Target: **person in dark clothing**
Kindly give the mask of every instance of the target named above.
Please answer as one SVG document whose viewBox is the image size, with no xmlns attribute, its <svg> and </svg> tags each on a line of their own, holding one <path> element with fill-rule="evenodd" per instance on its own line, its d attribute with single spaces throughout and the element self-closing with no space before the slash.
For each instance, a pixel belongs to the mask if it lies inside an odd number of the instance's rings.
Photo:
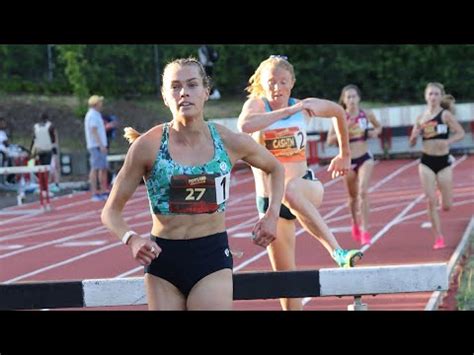
<svg viewBox="0 0 474 355">
<path fill-rule="evenodd" d="M 206 73 L 208 77 L 213 78 L 214 69 L 214 65 L 217 61 L 219 56 L 217 51 L 212 46 L 204 45 L 198 48 L 198 54 L 200 63 L 204 66 Z M 209 99 L 213 100 L 217 100 L 221 98 L 220 93 L 214 83 L 211 88 Z"/>
</svg>

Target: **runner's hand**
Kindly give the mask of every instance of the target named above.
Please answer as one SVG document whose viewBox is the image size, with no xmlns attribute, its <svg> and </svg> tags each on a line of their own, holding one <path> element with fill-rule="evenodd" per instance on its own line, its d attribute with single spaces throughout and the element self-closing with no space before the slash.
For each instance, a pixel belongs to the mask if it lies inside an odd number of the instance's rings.
<svg viewBox="0 0 474 355">
<path fill-rule="evenodd" d="M 350 168 L 351 160 L 349 156 L 346 157 L 339 155 L 332 159 L 327 171 L 332 173 L 331 175 L 333 179 L 339 176 L 343 176 L 346 175 Z"/>
<path fill-rule="evenodd" d="M 142 238 L 138 236 L 133 236 L 128 243 L 132 250 L 132 254 L 134 259 L 143 265 L 149 265 L 152 261 L 154 259 L 158 257 L 161 251 L 161 249 L 155 242 L 148 239 Z"/>
<path fill-rule="evenodd" d="M 265 214 L 264 217 L 257 222 L 252 232 L 252 238 L 254 243 L 264 248 L 268 246 L 272 241 L 276 239 L 276 232 L 277 218 L 271 215 Z"/>
</svg>

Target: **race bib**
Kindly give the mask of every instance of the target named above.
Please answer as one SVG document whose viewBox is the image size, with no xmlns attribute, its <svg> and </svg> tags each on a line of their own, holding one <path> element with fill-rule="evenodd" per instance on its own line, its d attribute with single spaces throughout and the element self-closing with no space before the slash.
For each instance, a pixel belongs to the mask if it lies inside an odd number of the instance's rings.
<svg viewBox="0 0 474 355">
<path fill-rule="evenodd" d="M 364 130 L 368 129 L 368 123 L 367 119 L 363 118 L 361 118 L 360 120 L 359 118 L 358 124 L 361 130 L 366 131 Z"/>
<path fill-rule="evenodd" d="M 431 137 L 436 135 L 436 123 L 431 122 L 427 122 L 422 125 L 423 132 L 423 136 L 426 138 L 431 138 Z"/>
<path fill-rule="evenodd" d="M 175 213 L 191 214 L 210 213 L 217 211 L 218 207 L 229 198 L 230 184 L 230 173 L 225 175 L 219 176 L 215 174 L 191 175 L 180 175 L 172 176 L 170 184 L 169 205 L 170 212 Z"/>
<path fill-rule="evenodd" d="M 276 129 L 263 132 L 263 138 L 265 143 L 265 147 L 278 158 L 282 157 L 293 158 L 289 160 L 304 160 L 305 156 L 305 134 L 297 127 L 290 127 L 288 128 Z"/>
<path fill-rule="evenodd" d="M 423 135 L 425 138 L 429 138 L 434 137 L 439 134 L 447 134 L 448 132 L 448 126 L 445 124 L 437 124 L 437 122 L 434 122 L 430 121 L 432 122 L 427 122 L 422 125 L 423 131 Z"/>
<path fill-rule="evenodd" d="M 366 118 L 362 118 L 358 120 L 353 119 L 349 120 L 348 121 L 348 132 L 350 140 L 350 142 L 365 139 L 365 135 L 367 126 L 368 126 Z"/>
<path fill-rule="evenodd" d="M 438 124 L 437 127 L 437 133 L 440 134 L 446 134 L 448 131 L 448 126 L 445 124 Z"/>
</svg>

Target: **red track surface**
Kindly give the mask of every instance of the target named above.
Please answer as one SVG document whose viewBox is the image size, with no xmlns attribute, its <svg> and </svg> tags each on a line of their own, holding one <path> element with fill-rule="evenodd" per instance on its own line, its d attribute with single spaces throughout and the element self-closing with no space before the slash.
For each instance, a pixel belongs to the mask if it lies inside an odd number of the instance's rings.
<svg viewBox="0 0 474 355">
<path fill-rule="evenodd" d="M 90 202 L 89 193 L 84 193 L 52 199 L 52 212 L 42 213 L 37 203 L 6 209 L 0 212 L 0 282 L 9 282 L 109 278 L 144 275 L 141 267 L 133 260 L 129 251 L 100 224 L 100 213 L 104 202 Z M 474 185 L 473 177 L 474 157 L 459 157 L 454 175 L 454 206 L 450 212 L 440 212 L 443 230 L 448 248 L 436 251 L 432 250 L 433 239 L 431 229 L 421 228 L 422 223 L 428 221 L 425 200 L 419 197 L 422 193 L 417 170 L 417 162 L 410 160 L 381 161 L 375 167 L 371 183 L 371 198 L 370 231 L 376 241 L 366 252 L 359 265 L 376 265 L 439 262 L 448 262 L 459 242 L 468 223 L 474 212 Z M 230 202 L 227 211 L 227 224 L 231 247 L 235 251 L 244 251 L 241 258 L 234 257 L 235 271 L 271 270 L 265 250 L 251 243 L 249 236 L 257 217 L 253 179 L 248 169 L 234 171 Z M 332 228 L 338 228 L 334 232 L 340 244 L 345 248 L 358 248 L 350 235 L 350 220 L 346 203 L 346 193 L 341 179 L 332 180 L 323 167 L 315 173 L 326 184 L 324 200 L 320 212 Z M 307 233 L 301 230 L 297 238 L 297 264 L 300 269 L 314 269 L 335 266 L 327 251 Z M 368 304 L 369 309 L 412 310 L 423 310 L 431 294 L 426 293 L 363 296 L 363 302 Z M 151 222 L 145 190 L 142 185 L 125 208 L 125 215 L 129 224 L 135 230 L 145 235 L 149 233 Z M 352 298 L 321 297 L 306 300 L 305 310 L 345 310 Z M 236 301 L 233 308 L 244 310 L 280 310 L 279 300 L 256 300 L 252 301 Z M 146 305 L 134 307 L 110 307 L 105 309 L 146 309 Z M 37 213 L 13 214 L 10 213 L 36 209 Z"/>
</svg>

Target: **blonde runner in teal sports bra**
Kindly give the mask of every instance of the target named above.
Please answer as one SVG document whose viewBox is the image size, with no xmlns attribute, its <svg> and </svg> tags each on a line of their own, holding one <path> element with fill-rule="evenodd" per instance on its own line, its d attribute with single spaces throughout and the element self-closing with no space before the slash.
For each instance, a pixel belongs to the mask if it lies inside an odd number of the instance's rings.
<svg viewBox="0 0 474 355">
<path fill-rule="evenodd" d="M 232 309 L 233 296 L 232 277 L 232 255 L 229 248 L 225 222 L 225 205 L 229 198 L 230 174 L 233 165 L 239 159 L 266 172 L 270 177 L 270 206 L 263 219 L 257 222 L 253 230 L 255 244 L 265 247 L 275 239 L 277 218 L 283 192 L 283 168 L 271 154 L 246 135 L 233 132 L 221 125 L 204 122 L 203 107 L 209 96 L 210 83 L 201 64 L 193 58 L 175 60 L 165 67 L 162 88 L 163 99 L 173 115 L 172 122 L 158 125 L 141 135 L 132 129 L 128 129 L 126 136 L 132 143 L 102 213 L 102 220 L 112 233 L 130 247 L 133 258 L 145 267 L 145 283 L 149 310 L 225 310 Z M 143 239 L 129 227 L 123 216 L 123 208 L 143 179 L 146 184 L 152 221 L 151 236 Z"/>
</svg>

